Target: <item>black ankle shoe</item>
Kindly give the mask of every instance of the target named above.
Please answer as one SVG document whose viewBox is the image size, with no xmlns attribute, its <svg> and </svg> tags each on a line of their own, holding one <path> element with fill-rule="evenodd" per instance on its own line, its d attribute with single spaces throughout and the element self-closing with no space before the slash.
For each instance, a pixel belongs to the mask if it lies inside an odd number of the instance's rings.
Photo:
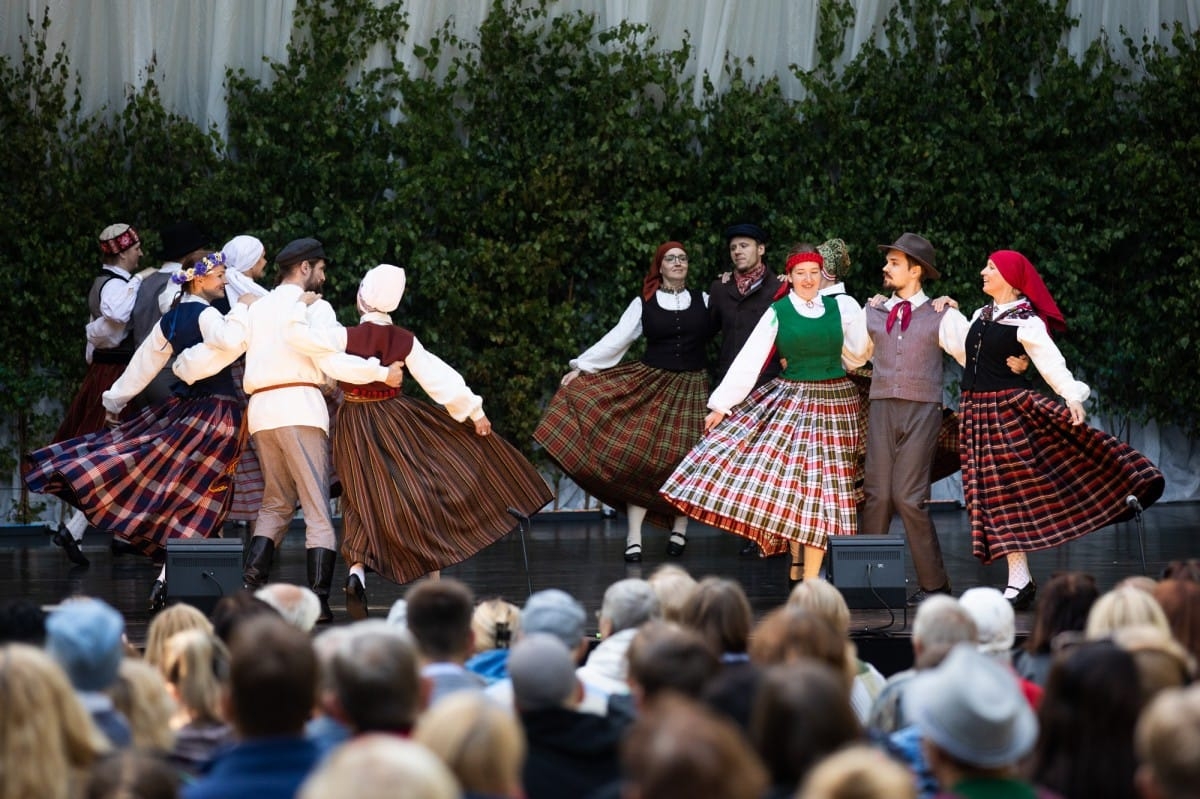
<svg viewBox="0 0 1200 799">
<path fill-rule="evenodd" d="M 79 544 L 65 527 L 60 525 L 57 531 L 52 535 L 51 539 L 53 543 L 62 549 L 70 562 L 78 566 L 88 566 L 90 562 L 80 549 Z"/>
<path fill-rule="evenodd" d="M 364 585 L 356 574 L 351 573 L 347 578 L 344 589 L 346 597 L 346 608 L 349 616 L 356 621 L 368 618 L 368 601 Z"/>
<path fill-rule="evenodd" d="M 679 557 L 684 553 L 687 541 L 686 536 L 679 533 L 672 533 L 667 544 L 667 555 L 674 557 Z"/>
<path fill-rule="evenodd" d="M 1006 586 L 1006 590 L 1010 588 L 1018 591 L 1016 595 L 1008 599 L 1014 610 L 1028 610 L 1033 606 L 1036 596 L 1037 584 L 1032 580 L 1019 590 L 1012 586 Z"/>
<path fill-rule="evenodd" d="M 149 596 L 149 608 L 152 613 L 160 611 L 166 606 L 167 598 L 167 588 L 166 583 L 162 580 L 156 578 Z"/>
<path fill-rule="evenodd" d="M 641 544 L 628 544 L 625 549 L 624 558 L 625 562 L 630 563 L 640 563 L 642 560 Z"/>
<path fill-rule="evenodd" d="M 908 598 L 906 603 L 907 607 L 916 607 L 923 601 L 929 597 L 938 594 L 953 595 L 950 586 L 948 583 L 939 588 L 926 590 L 927 589 L 920 588 L 910 596 Z"/>
<path fill-rule="evenodd" d="M 741 548 L 738 553 L 740 557 L 756 557 L 760 555 L 761 551 L 756 542 L 752 540 L 748 540 Z"/>
</svg>

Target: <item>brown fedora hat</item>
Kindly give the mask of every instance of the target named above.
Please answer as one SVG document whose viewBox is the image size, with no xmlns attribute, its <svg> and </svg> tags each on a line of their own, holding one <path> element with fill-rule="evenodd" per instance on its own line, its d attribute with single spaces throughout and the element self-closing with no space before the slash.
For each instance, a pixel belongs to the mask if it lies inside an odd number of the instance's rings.
<svg viewBox="0 0 1200 799">
<path fill-rule="evenodd" d="M 923 268 L 924 277 L 930 279 L 937 279 L 942 276 L 935 266 L 935 250 L 928 240 L 917 234 L 905 232 L 893 244 L 878 245 L 879 251 L 899 250 L 917 261 Z"/>
</svg>

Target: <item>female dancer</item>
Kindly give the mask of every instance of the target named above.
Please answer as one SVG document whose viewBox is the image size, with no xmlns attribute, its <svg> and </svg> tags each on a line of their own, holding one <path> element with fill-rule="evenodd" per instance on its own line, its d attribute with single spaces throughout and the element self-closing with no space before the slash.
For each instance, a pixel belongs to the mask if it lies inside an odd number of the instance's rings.
<svg viewBox="0 0 1200 799">
<path fill-rule="evenodd" d="M 186 259 L 181 270 L 170 278 L 184 290 L 137 350 L 123 374 L 102 397 L 110 428 L 42 448 L 26 455 L 23 478 L 31 491 L 56 495 L 83 511 L 91 524 L 102 529 L 118 530 L 131 546 L 160 563 L 164 558 L 168 538 L 209 537 L 222 526 L 232 495 L 231 478 L 244 442 L 243 405 L 236 397 L 229 367 L 245 349 L 229 337 L 225 318 L 208 303 L 225 293 L 225 257 L 220 253 L 201 253 Z M 202 373 L 208 375 L 190 386 L 179 382 L 166 403 L 148 408 L 129 421 L 115 427 L 123 407 L 155 377 L 175 353 L 203 342 L 210 353 Z M 150 593 L 151 610 L 160 609 L 166 602 L 165 564 Z"/>
<path fill-rule="evenodd" d="M 707 433 L 662 486 L 662 495 L 692 518 L 754 540 L 767 556 L 790 550 L 792 557 L 791 581 L 817 577 L 829 536 L 856 533 L 854 478 L 860 438 L 859 395 L 845 371 L 864 365 L 868 344 L 864 315 L 857 303 L 847 296 L 823 297 L 818 294 L 823 256 L 812 250 L 791 255 L 786 263 L 790 290 L 768 309 L 708 403 Z M 750 393 L 760 369 L 774 346 L 787 365 L 780 376 Z"/>
<path fill-rule="evenodd" d="M 366 358 L 378 357 L 382 363 L 404 362 L 407 372 L 441 408 L 407 396 L 383 384 L 340 384 L 346 400 L 337 413 L 331 435 L 333 464 L 342 482 L 343 556 L 351 568 L 346 584 L 347 610 L 355 619 L 366 618 L 365 567 L 393 582 L 406 583 L 428 573 L 465 560 L 512 531 L 516 520 L 509 509 L 530 516 L 554 498 L 540 474 L 515 448 L 493 433 L 479 396 L 472 393 L 458 372 L 427 350 L 410 331 L 394 325 L 389 315 L 399 304 L 405 288 L 405 270 L 385 263 L 367 272 L 360 285 L 357 301 L 362 323 L 345 331 L 345 352 Z"/>
<path fill-rule="evenodd" d="M 671 240 L 659 246 L 643 283 L 642 295 L 629 304 L 616 327 L 570 363 L 572 370 L 562 378 L 560 389 L 553 398 L 533 437 L 574 481 L 605 504 L 627 510 L 628 528 L 624 557 L 626 562 L 642 561 L 642 525 L 645 520 L 671 528 L 667 554 L 680 557 L 686 545 L 686 516 L 680 515 L 658 495 L 658 488 L 703 433 L 708 380 L 705 348 L 710 334 L 706 294 L 685 288 L 689 260 L 681 243 Z M 616 366 L 631 346 L 644 332 L 646 339 L 646 352 L 639 361 Z"/>
<path fill-rule="evenodd" d="M 975 556 L 986 563 L 1004 555 L 1008 562 L 1008 584 L 1004 594 L 1017 610 L 1031 607 L 1037 591 L 1027 564 L 1026 552 L 1053 547 L 1133 515 L 1128 499 L 1134 497 L 1143 509 L 1162 496 L 1164 476 L 1149 460 L 1118 439 L 1084 424 L 1086 414 L 1082 404 L 1091 391 L 1087 385 L 1074 379 L 1049 332 L 1066 330 L 1065 320 L 1032 263 L 1018 251 L 1004 250 L 992 253 L 981 273 L 983 290 L 993 301 L 975 312 L 967 335 L 960 415 L 960 440 L 964 495 L 970 523 Z M 1005 360 L 1026 352 L 1049 386 L 1066 401 L 1066 407 L 1030 389 L 1023 377 L 1014 374 Z"/>
</svg>

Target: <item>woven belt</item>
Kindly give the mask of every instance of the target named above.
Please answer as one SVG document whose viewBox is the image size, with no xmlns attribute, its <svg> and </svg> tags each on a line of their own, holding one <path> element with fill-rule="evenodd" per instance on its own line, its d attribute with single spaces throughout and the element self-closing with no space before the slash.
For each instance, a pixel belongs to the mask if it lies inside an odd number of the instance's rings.
<svg viewBox="0 0 1200 799">
<path fill-rule="evenodd" d="M 250 393 L 250 396 L 280 389 L 295 387 L 309 387 L 321 391 L 323 387 L 321 385 L 309 382 L 289 382 L 260 388 Z"/>
<path fill-rule="evenodd" d="M 373 402 L 382 401 L 393 398 L 401 392 L 398 388 L 370 389 L 357 387 L 343 390 L 345 400 L 351 402 Z"/>
</svg>

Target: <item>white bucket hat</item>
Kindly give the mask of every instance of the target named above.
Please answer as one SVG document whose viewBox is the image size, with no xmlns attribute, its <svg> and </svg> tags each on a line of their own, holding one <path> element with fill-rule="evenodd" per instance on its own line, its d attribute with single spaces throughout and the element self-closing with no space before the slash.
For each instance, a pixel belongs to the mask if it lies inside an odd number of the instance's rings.
<svg viewBox="0 0 1200 799">
<path fill-rule="evenodd" d="M 939 666 L 917 675 L 905 690 L 904 701 L 906 709 L 923 736 L 953 757 L 965 763 L 983 768 L 995 768 L 1015 763 L 1032 750 L 1039 732 L 1036 718 L 1012 671 L 969 644 L 958 644 Z"/>
</svg>

